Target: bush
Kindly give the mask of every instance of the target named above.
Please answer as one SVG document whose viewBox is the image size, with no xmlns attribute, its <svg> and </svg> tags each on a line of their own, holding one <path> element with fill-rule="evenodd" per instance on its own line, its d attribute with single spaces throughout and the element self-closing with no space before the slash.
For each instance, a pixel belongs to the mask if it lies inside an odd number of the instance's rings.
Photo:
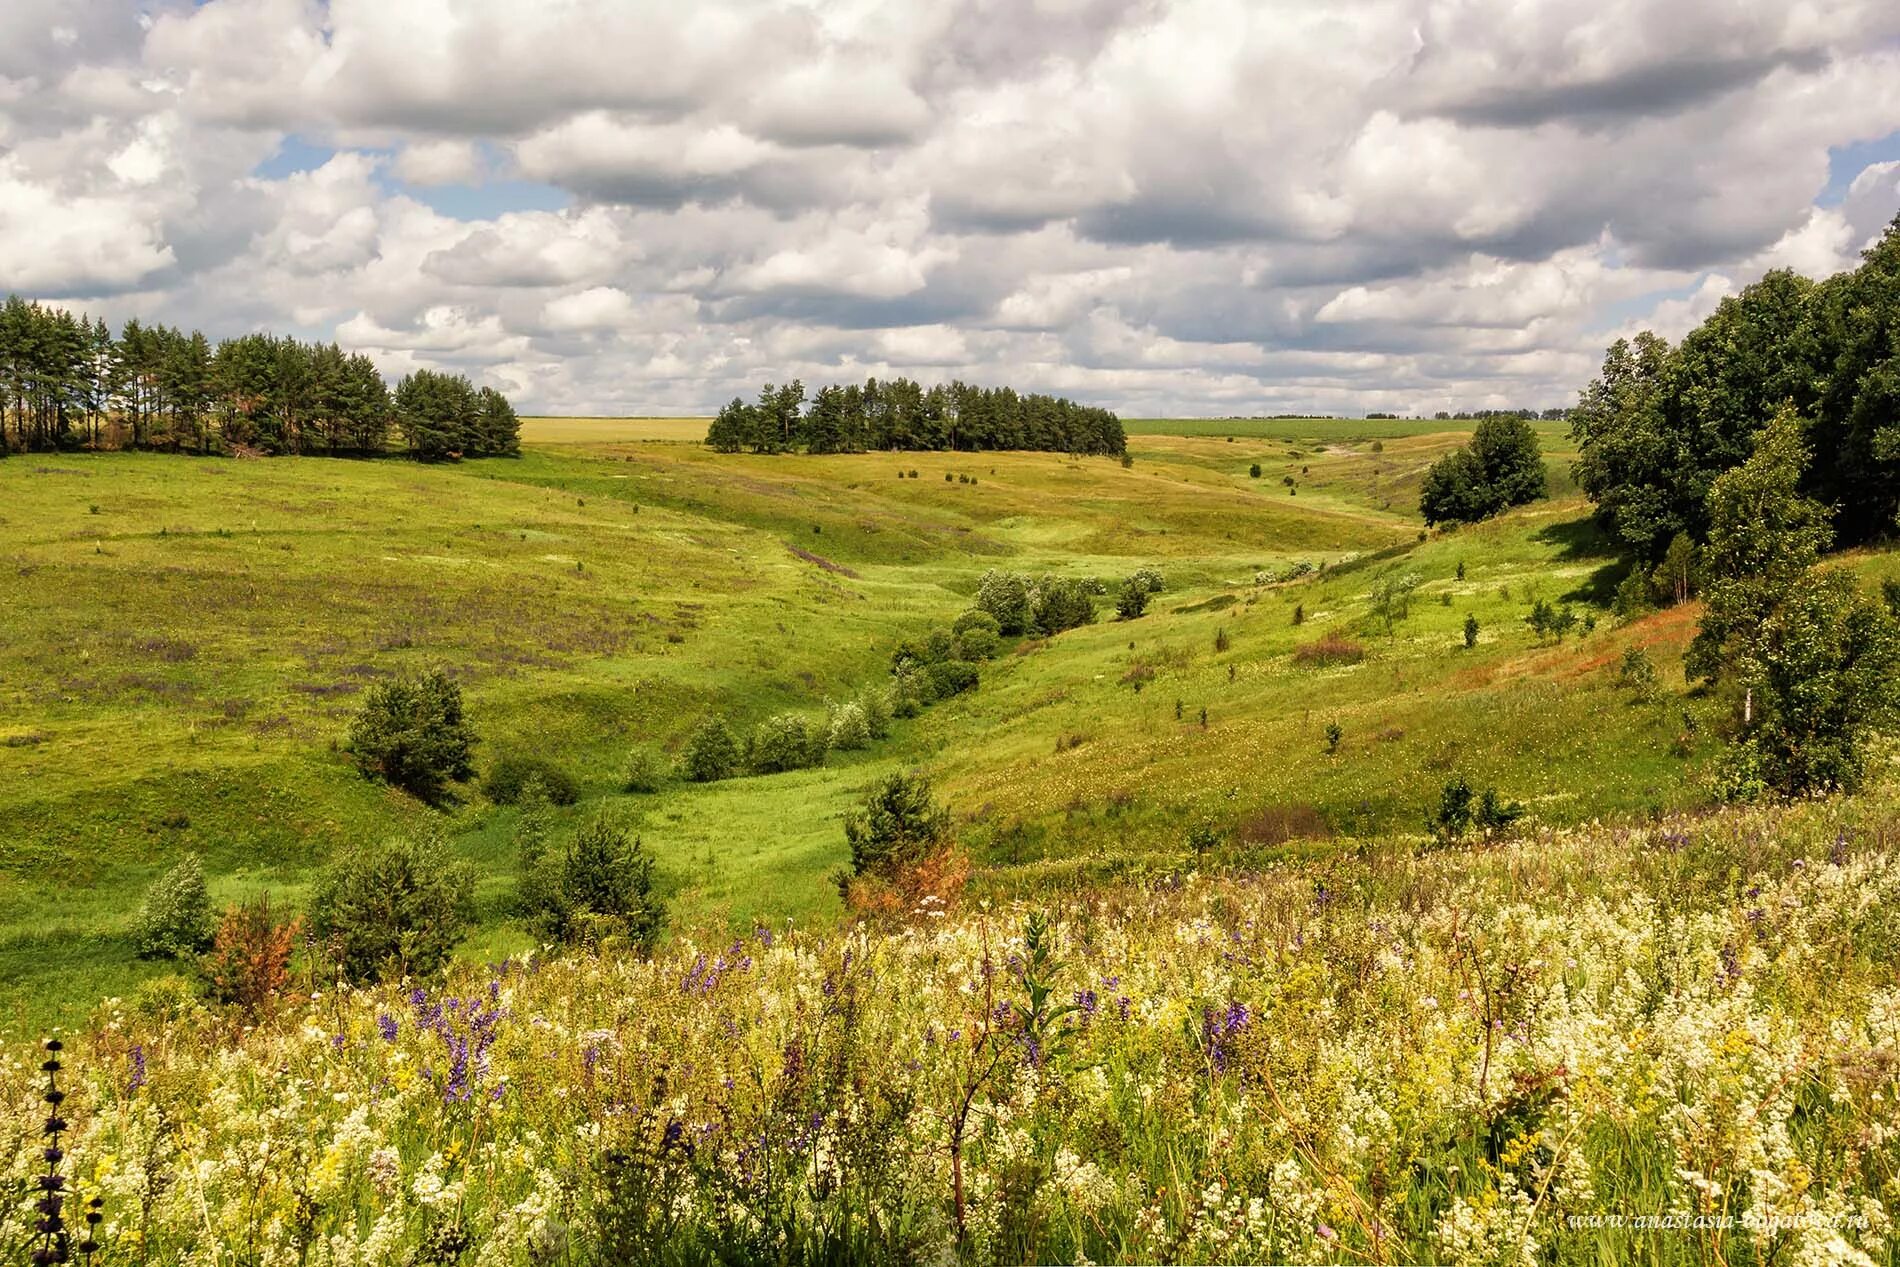
<svg viewBox="0 0 1900 1267">
<path fill-rule="evenodd" d="M 864 712 L 868 734 L 872 740 L 882 739 L 889 736 L 893 710 L 890 689 L 880 687 L 866 690 L 857 699 L 858 705 Z"/>
<path fill-rule="evenodd" d="M 924 702 L 933 702 L 949 698 L 975 688 L 979 682 L 979 672 L 975 665 L 962 660 L 949 660 L 923 667 L 920 675 L 928 688 Z"/>
<path fill-rule="evenodd" d="M 738 742 L 722 717 L 708 717 L 691 736 L 682 761 L 682 773 L 692 782 L 708 782 L 726 779 L 737 773 L 740 765 L 740 754 Z"/>
<path fill-rule="evenodd" d="M 1257 479 L 1261 477 L 1262 473 L 1262 466 L 1258 463 L 1254 463 L 1250 465 L 1248 474 L 1250 478 Z"/>
<path fill-rule="evenodd" d="M 135 938 L 140 958 L 179 958 L 200 953 L 213 942 L 215 923 L 203 869 L 196 854 L 188 854 L 159 878 L 147 891 L 135 924 Z"/>
<path fill-rule="evenodd" d="M 975 601 L 976 608 L 989 616 L 996 622 L 999 633 L 1004 636 L 1019 636 L 1027 632 L 1031 613 L 1028 583 L 1021 574 L 990 568 L 980 580 Z"/>
<path fill-rule="evenodd" d="M 1298 646 L 1293 653 L 1294 661 L 1298 664 L 1313 667 L 1323 667 L 1338 664 L 1355 664 L 1363 660 L 1365 653 L 1362 645 L 1335 632 L 1325 634 L 1316 641 Z"/>
<path fill-rule="evenodd" d="M 460 688 L 438 668 L 416 676 L 404 676 L 374 685 L 350 726 L 346 746 L 360 769 L 368 776 L 380 778 L 431 802 L 441 796 L 447 783 L 471 778 L 470 754 L 475 739 L 465 719 Z"/>
<path fill-rule="evenodd" d="M 972 629 L 981 629 L 1000 636 L 1001 632 L 997 619 L 988 612 L 979 608 L 973 608 L 960 613 L 951 624 L 952 634 L 959 637 Z"/>
<path fill-rule="evenodd" d="M 934 800 L 928 778 L 897 772 L 879 781 L 868 793 L 859 810 L 846 819 L 845 828 L 853 875 L 868 875 L 907 862 L 913 862 L 948 845 L 951 839 L 949 812 Z"/>
<path fill-rule="evenodd" d="M 527 782 L 532 779 L 539 781 L 549 801 L 557 805 L 573 805 L 579 798 L 579 789 L 574 779 L 565 772 L 542 758 L 518 754 L 509 754 L 496 761 L 481 785 L 482 793 L 494 803 L 504 805 L 517 803 Z"/>
<path fill-rule="evenodd" d="M 1474 826 L 1487 838 L 1498 834 L 1522 817 L 1525 811 L 1518 803 L 1504 800 L 1492 786 L 1476 791 L 1463 776 L 1456 776 L 1442 786 L 1437 809 L 1428 817 L 1427 826 L 1436 840 L 1447 844 L 1460 840 Z"/>
<path fill-rule="evenodd" d="M 827 729 L 829 748 L 840 751 L 851 751 L 865 748 L 871 739 L 868 719 L 862 705 L 855 701 L 847 701 L 832 706 L 828 712 Z"/>
<path fill-rule="evenodd" d="M 860 809 L 846 820 L 845 830 L 852 866 L 834 877 L 845 903 L 854 910 L 894 914 L 906 911 L 922 914 L 941 913 L 953 900 L 968 875 L 967 864 L 955 848 L 947 810 L 934 801 L 927 778 L 897 773 L 880 781 L 867 795 Z"/>
<path fill-rule="evenodd" d="M 1091 623 L 1095 620 L 1094 606 L 1087 585 L 1082 581 L 1045 575 L 1037 583 L 1032 595 L 1030 623 L 1035 631 L 1044 634 L 1053 634 Z"/>
<path fill-rule="evenodd" d="M 1475 647 L 1480 630 L 1479 622 L 1474 614 L 1467 614 L 1463 627 L 1464 646 L 1468 649 Z"/>
<path fill-rule="evenodd" d="M 747 765 L 755 773 L 773 773 L 800 769 L 821 764 L 825 756 L 827 737 L 822 727 L 814 725 L 801 714 L 781 713 L 763 720 L 754 730 L 747 744 Z"/>
<path fill-rule="evenodd" d="M 1160 593 L 1165 589 L 1165 579 L 1159 570 L 1151 566 L 1144 565 L 1131 574 L 1127 583 L 1140 586 L 1151 594 Z"/>
<path fill-rule="evenodd" d="M 1382 621 L 1388 633 L 1393 630 L 1397 622 L 1404 619 L 1409 613 L 1412 598 L 1423 579 L 1416 571 L 1382 577 L 1368 594 L 1372 614 Z"/>
<path fill-rule="evenodd" d="M 1118 618 L 1124 620 L 1132 620 L 1144 615 L 1151 596 L 1151 591 L 1134 577 L 1130 577 L 1123 584 L 1119 592 L 1116 606 Z"/>
<path fill-rule="evenodd" d="M 266 1012 L 288 982 L 291 956 L 302 922 L 296 918 L 280 921 L 273 911 L 267 894 L 226 909 L 220 919 L 211 948 L 199 965 L 212 995 L 221 1002 L 237 1006 L 253 1018 Z"/>
<path fill-rule="evenodd" d="M 401 838 L 346 854 L 326 872 L 311 904 L 313 931 L 328 948 L 342 974 L 353 983 L 433 974 L 443 966 L 473 917 L 474 869 L 456 857 L 439 838 L 425 837 Z"/>
<path fill-rule="evenodd" d="M 638 838 L 630 838 L 623 828 L 600 819 L 580 827 L 558 861 L 548 864 L 552 873 L 534 887 L 540 896 L 538 906 L 527 914 L 538 934 L 563 942 L 598 945 L 606 939 L 623 939 L 643 953 L 652 951 L 665 924 L 665 904 L 654 892 L 654 860 Z"/>
<path fill-rule="evenodd" d="M 666 764 L 661 756 L 655 749 L 644 745 L 631 749 L 622 770 L 621 785 L 623 791 L 635 794 L 650 794 L 658 791 L 664 786 L 667 776 Z"/>
<path fill-rule="evenodd" d="M 976 625 L 957 632 L 953 651 L 954 658 L 967 661 L 983 661 L 994 657 L 1001 648 L 1001 637 L 995 629 Z"/>
<path fill-rule="evenodd" d="M 1625 649 L 1617 675 L 1617 686 L 1632 690 L 1645 697 L 1654 693 L 1657 683 L 1656 670 L 1649 656 L 1641 647 L 1631 646 Z"/>
</svg>

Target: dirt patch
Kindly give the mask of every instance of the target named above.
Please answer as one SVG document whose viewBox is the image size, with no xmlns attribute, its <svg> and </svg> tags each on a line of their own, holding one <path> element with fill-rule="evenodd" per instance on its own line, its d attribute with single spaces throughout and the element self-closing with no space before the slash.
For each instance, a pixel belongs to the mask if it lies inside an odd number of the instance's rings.
<svg viewBox="0 0 1900 1267">
<path fill-rule="evenodd" d="M 791 543 L 786 543 L 789 552 L 799 559 L 817 566 L 826 571 L 853 579 L 858 579 L 858 574 L 850 568 Z"/>
</svg>

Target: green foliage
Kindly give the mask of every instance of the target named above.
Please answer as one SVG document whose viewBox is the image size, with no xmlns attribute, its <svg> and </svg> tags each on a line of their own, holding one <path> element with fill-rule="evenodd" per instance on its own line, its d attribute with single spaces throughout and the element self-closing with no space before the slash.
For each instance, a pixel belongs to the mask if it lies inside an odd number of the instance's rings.
<svg viewBox="0 0 1900 1267">
<path fill-rule="evenodd" d="M 1525 810 L 1519 803 L 1506 800 L 1492 786 L 1476 790 L 1461 774 L 1449 780 L 1442 786 L 1437 806 L 1428 817 L 1427 826 L 1434 838 L 1442 844 L 1458 842 L 1474 827 L 1486 838 L 1495 837 L 1523 817 Z"/>
<path fill-rule="evenodd" d="M 774 773 L 801 769 L 822 764 L 826 752 L 827 736 L 825 728 L 801 714 L 787 712 L 770 716 L 756 726 L 748 740 L 746 751 L 746 764 L 755 773 Z"/>
<path fill-rule="evenodd" d="M 981 388 L 959 382 L 925 388 L 912 380 L 900 377 L 857 384 L 820 386 L 806 407 L 806 389 L 800 380 L 782 388 L 766 383 L 754 405 L 735 398 L 714 417 L 705 442 L 718 451 L 776 453 L 802 449 L 814 453 L 845 453 L 899 449 L 975 451 L 1010 449 L 1127 456 L 1124 428 L 1114 413 L 1059 397 L 1018 393 L 1009 387 Z M 945 482 L 978 483 L 975 476 L 945 472 Z"/>
<path fill-rule="evenodd" d="M 1546 480 L 1540 447 L 1529 421 L 1520 417 L 1493 417 L 1479 421 L 1470 444 L 1433 464 L 1426 475 L 1421 489 L 1420 510 L 1427 524 L 1476 522 L 1545 496 Z"/>
<path fill-rule="evenodd" d="M 666 903 L 655 890 L 655 863 L 641 841 L 613 822 L 598 819 L 582 825 L 559 858 L 542 864 L 550 873 L 535 889 L 537 900 L 527 915 L 538 934 L 560 942 L 598 944 L 609 939 L 623 940 L 645 954 L 655 946 L 666 922 Z"/>
<path fill-rule="evenodd" d="M 215 928 L 215 919 L 201 862 L 196 854 L 188 854 L 155 881 L 147 891 L 134 925 L 134 938 L 141 958 L 181 958 L 199 953 L 210 945 Z"/>
<path fill-rule="evenodd" d="M 1464 645 L 1467 649 L 1474 648 L 1477 643 L 1480 631 L 1480 624 L 1475 614 L 1467 614 L 1463 624 L 1463 635 Z"/>
<path fill-rule="evenodd" d="M 1645 699 L 1654 695 L 1658 686 L 1656 669 L 1647 652 L 1641 647 L 1633 645 L 1626 648 L 1619 665 L 1616 681 L 1620 688 L 1633 691 Z"/>
<path fill-rule="evenodd" d="M 952 652 L 954 658 L 967 661 L 981 661 L 993 658 L 1001 648 L 1001 637 L 994 628 L 981 625 L 972 625 L 956 634 Z"/>
<path fill-rule="evenodd" d="M 1250 465 L 1248 473 L 1250 478 L 1257 479 L 1261 477 L 1262 473 L 1262 468 L 1260 464 L 1256 462 Z"/>
<path fill-rule="evenodd" d="M 519 451 L 519 422 L 511 405 L 498 393 L 486 388 L 478 392 L 465 376 L 421 369 L 402 379 L 393 396 L 397 422 L 413 455 L 426 461 L 466 457 L 516 455 Z"/>
<path fill-rule="evenodd" d="M 1790 584 L 1753 639 L 1738 682 L 1750 704 L 1746 736 L 1759 755 L 1759 766 L 1766 785 L 1787 796 L 1854 789 L 1862 780 L 1873 734 L 1892 723 L 1900 704 L 1900 627 L 1886 605 L 1860 589 L 1852 577 L 1832 567 L 1805 572 Z"/>
<path fill-rule="evenodd" d="M 343 975 L 355 983 L 430 975 L 442 968 L 473 918 L 475 871 L 436 836 L 398 837 L 378 846 L 360 847 L 344 855 L 325 872 L 311 901 L 312 929 Z"/>
<path fill-rule="evenodd" d="M 704 720 L 689 739 L 682 761 L 682 772 L 689 781 L 705 783 L 726 779 L 737 773 L 741 765 L 741 754 L 738 742 L 724 718 L 713 716 Z"/>
<path fill-rule="evenodd" d="M 1336 754 L 1343 738 L 1343 727 L 1335 720 L 1328 722 L 1325 728 L 1326 750 L 1329 755 Z"/>
<path fill-rule="evenodd" d="M 572 805 L 579 799 L 579 787 L 571 775 L 543 758 L 516 753 L 501 756 L 492 766 L 481 784 L 482 793 L 496 804 L 515 804 L 520 797 L 524 787 L 530 780 L 537 781 L 550 801 L 557 805 Z"/>
<path fill-rule="evenodd" d="M 1560 642 L 1578 623 L 1578 615 L 1567 605 L 1554 605 L 1540 597 L 1533 604 L 1532 610 L 1526 618 L 1526 622 L 1540 641 L 1547 638 Z"/>
<path fill-rule="evenodd" d="M 845 833 L 850 852 L 852 876 L 881 875 L 901 866 L 916 864 L 948 847 L 951 837 L 949 811 L 934 800 L 930 782 L 925 776 L 898 772 L 879 781 L 866 796 L 859 810 L 846 819 Z"/>
<path fill-rule="evenodd" d="M 1784 406 L 1810 418 L 1817 461 L 1803 476 L 1802 493 L 1838 510 L 1837 535 L 1844 544 L 1860 544 L 1891 531 L 1900 505 L 1900 446 L 1893 421 L 1900 398 L 1900 360 L 1895 351 L 1900 315 L 1900 217 L 1854 269 L 1816 284 L 1785 270 L 1771 271 L 1718 308 L 1675 349 L 1649 333 L 1610 346 L 1600 376 L 1587 387 L 1571 421 L 1580 452 L 1574 471 L 1606 528 L 1640 560 L 1655 561 L 1678 533 L 1699 541 L 1708 534 L 1712 509 L 1709 494 L 1719 476 L 1747 461 L 1765 421 Z"/>
<path fill-rule="evenodd" d="M 665 786 L 668 775 L 666 763 L 657 750 L 647 745 L 640 745 L 630 750 L 622 767 L 621 787 L 624 792 L 635 794 L 650 794 L 658 791 Z"/>
<path fill-rule="evenodd" d="M 1390 573 L 1379 579 L 1368 594 L 1371 614 L 1384 625 L 1388 633 L 1393 632 L 1397 624 L 1409 614 L 1412 599 L 1423 579 L 1417 572 Z"/>
<path fill-rule="evenodd" d="M 349 726 L 346 747 L 360 769 L 368 776 L 380 778 L 425 800 L 439 800 L 449 782 L 466 780 L 473 774 L 470 757 L 475 738 L 465 718 L 460 688 L 439 668 L 378 683 L 371 687 L 362 707 Z"/>
<path fill-rule="evenodd" d="M 917 696 L 924 704 L 933 703 L 975 689 L 979 683 L 979 671 L 975 665 L 962 660 L 946 660 L 923 666 L 911 679 L 915 687 Z"/>
<path fill-rule="evenodd" d="M 1705 612 L 1685 662 L 1692 675 L 1714 680 L 1733 672 L 1748 673 L 1755 660 L 1755 646 L 1768 616 L 1796 579 L 1814 565 L 1833 537 L 1828 509 L 1797 491 L 1808 460 L 1800 417 L 1785 408 L 1761 435 L 1749 460 L 1716 478 L 1709 492 L 1709 540 L 1704 559 Z"/>
<path fill-rule="evenodd" d="M 1031 613 L 1028 581 L 1021 574 L 999 569 L 989 569 L 980 579 L 975 601 L 976 608 L 994 620 L 1001 636 L 1022 636 L 1029 629 Z"/>
<path fill-rule="evenodd" d="M 1671 540 L 1662 560 L 1649 575 L 1650 590 L 1657 599 L 1674 605 L 1688 601 L 1697 590 L 1700 552 L 1686 532 L 1679 532 Z"/>
<path fill-rule="evenodd" d="M 1118 593 L 1116 607 L 1118 619 L 1133 620 L 1144 615 L 1151 596 L 1151 591 L 1135 577 L 1131 577 L 1124 581 Z"/>
<path fill-rule="evenodd" d="M 828 712 L 826 728 L 829 748 L 840 751 L 851 751 L 864 748 L 871 740 L 869 721 L 863 705 L 855 699 L 832 705 Z"/>
<path fill-rule="evenodd" d="M 1039 634 L 1050 635 L 1091 623 L 1095 620 L 1095 611 L 1088 585 L 1081 580 L 1044 575 L 1030 591 L 1030 631 Z"/>
</svg>

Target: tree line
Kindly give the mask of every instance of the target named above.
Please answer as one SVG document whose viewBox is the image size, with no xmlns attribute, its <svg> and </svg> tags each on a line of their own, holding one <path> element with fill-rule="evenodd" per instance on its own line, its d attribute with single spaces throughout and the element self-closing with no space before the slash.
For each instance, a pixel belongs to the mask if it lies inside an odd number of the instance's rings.
<svg viewBox="0 0 1900 1267">
<path fill-rule="evenodd" d="M 753 404 L 736 397 L 713 419 L 705 443 L 720 451 L 839 453 L 878 450 L 1037 450 L 1084 454 L 1123 454 L 1126 449 L 1125 431 L 1116 413 L 1060 397 L 1016 391 L 1011 387 L 983 388 L 957 381 L 927 387 L 901 377 L 882 381 L 820 387 L 809 399 L 801 380 L 782 387 L 766 383 Z"/>
<path fill-rule="evenodd" d="M 213 344 L 203 333 L 129 319 L 115 338 L 106 321 L 10 296 L 0 310 L 0 457 L 9 451 L 123 447 L 209 454 L 241 450 L 277 454 L 377 455 L 397 448 L 421 459 L 505 455 L 519 452 L 519 420 L 507 397 L 489 387 L 477 389 L 465 376 L 418 369 L 390 391 L 374 363 L 363 354 L 267 333 L 247 334 Z"/>
<path fill-rule="evenodd" d="M 1900 506 L 1900 216 L 1856 267 L 1818 282 L 1776 269 L 1722 304 L 1676 346 L 1649 331 L 1610 345 L 1599 376 L 1585 388 L 1570 421 L 1580 451 L 1575 478 L 1596 505 L 1597 519 L 1627 555 L 1648 565 L 1660 561 L 1677 535 L 1705 544 L 1711 527 L 1710 492 L 1718 477 L 1746 462 L 1771 419 L 1785 406 L 1799 419 L 1812 459 L 1805 466 L 1799 492 L 1832 510 L 1835 545 L 1858 545 L 1893 531 Z"/>
</svg>

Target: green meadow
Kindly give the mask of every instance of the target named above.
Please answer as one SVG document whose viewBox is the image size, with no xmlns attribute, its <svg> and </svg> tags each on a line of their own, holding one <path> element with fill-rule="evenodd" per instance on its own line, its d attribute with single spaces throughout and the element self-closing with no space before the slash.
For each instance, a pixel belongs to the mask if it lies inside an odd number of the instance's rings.
<svg viewBox="0 0 1900 1267">
<path fill-rule="evenodd" d="M 679 928 L 828 923 L 843 912 L 829 876 L 847 857 L 840 820 L 874 778 L 899 767 L 930 773 L 978 867 L 978 889 L 1058 887 L 1182 866 L 1193 833 L 1219 835 L 1214 867 L 1418 835 L 1439 787 L 1456 774 L 1501 789 L 1550 826 L 1691 807 L 1704 801 L 1715 706 L 1686 695 L 1676 656 L 1695 626 L 1688 607 L 1621 624 L 1607 612 L 1615 569 L 1569 481 L 1561 426 L 1540 425 L 1555 496 L 1476 527 L 1424 535 L 1415 508 L 1423 471 L 1468 434 L 1387 421 L 1149 422 L 1130 425 L 1132 462 L 1037 453 L 721 456 L 689 441 L 704 420 L 530 419 L 522 458 L 460 462 L 205 459 L 138 453 L 14 457 L 0 472 L 0 986 L 14 1033 L 76 1018 L 165 968 L 136 960 L 129 932 L 144 886 L 187 850 L 202 855 L 217 901 L 265 890 L 296 905 L 324 863 L 351 844 L 436 824 L 481 871 L 482 922 L 463 953 L 491 957 L 531 944 L 509 913 L 515 810 L 489 805 L 472 784 L 441 812 L 360 777 L 339 745 L 366 684 L 403 668 L 440 663 L 464 683 L 482 767 L 510 751 L 546 756 L 577 776 L 584 796 L 560 817 L 619 816 L 656 852 Z M 702 717 L 722 712 L 740 728 L 788 708 L 813 712 L 885 678 L 893 645 L 963 611 L 987 567 L 1099 577 L 1112 585 L 1142 564 L 1160 568 L 1168 584 L 1142 619 L 1120 623 L 1105 599 L 1096 624 L 1012 648 L 984 666 L 980 688 L 895 724 L 891 738 L 809 770 L 623 795 L 618 774 L 636 744 L 675 753 Z M 1553 643 L 1535 638 L 1523 619 L 1536 600 L 1568 604 L 1595 627 Z M 1640 700 L 1614 682 L 1627 646 L 1650 648 L 1664 690 Z M 1367 597 L 1384 578 L 1418 577 L 1409 609 L 1387 624 Z M 1295 652 L 1329 634 L 1360 645 L 1357 662 L 1308 666 Z"/>
</svg>

